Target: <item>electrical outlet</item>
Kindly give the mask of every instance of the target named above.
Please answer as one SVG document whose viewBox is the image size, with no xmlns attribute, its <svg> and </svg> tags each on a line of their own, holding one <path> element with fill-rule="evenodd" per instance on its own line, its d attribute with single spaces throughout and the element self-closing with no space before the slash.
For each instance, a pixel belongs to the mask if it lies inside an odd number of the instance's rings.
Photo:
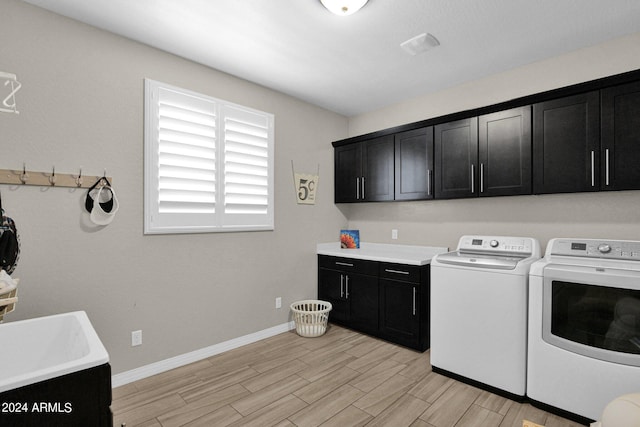
<svg viewBox="0 0 640 427">
<path fill-rule="evenodd" d="M 142 344 L 142 332 L 141 330 L 131 331 L 131 346 L 138 346 Z"/>
<path fill-rule="evenodd" d="M 398 230 L 396 229 L 392 229 L 391 232 L 392 236 L 390 237 L 395 240 L 396 239 L 398 239 Z"/>
<path fill-rule="evenodd" d="M 527 420 L 523 420 L 523 422 L 522 427 L 545 427 L 544 425 L 538 424 Z"/>
<path fill-rule="evenodd" d="M 281 297 L 277 297 L 275 300 L 275 307 L 276 309 L 280 309 L 282 306 L 282 299 Z"/>
</svg>

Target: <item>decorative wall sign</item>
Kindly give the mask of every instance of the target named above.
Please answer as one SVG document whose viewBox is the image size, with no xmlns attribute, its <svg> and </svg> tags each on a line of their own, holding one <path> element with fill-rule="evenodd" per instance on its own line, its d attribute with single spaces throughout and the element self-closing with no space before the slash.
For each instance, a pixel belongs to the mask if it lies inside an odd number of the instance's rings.
<svg viewBox="0 0 640 427">
<path fill-rule="evenodd" d="M 17 80 L 17 75 L 0 71 L 0 98 L 2 101 L 0 104 L 0 112 L 3 112 L 19 114 L 17 110 L 15 95 L 22 86 Z"/>
<path fill-rule="evenodd" d="M 315 204 L 319 177 L 319 164 L 317 173 L 315 175 L 295 172 L 292 160 L 292 167 L 297 203 L 300 204 Z"/>
</svg>

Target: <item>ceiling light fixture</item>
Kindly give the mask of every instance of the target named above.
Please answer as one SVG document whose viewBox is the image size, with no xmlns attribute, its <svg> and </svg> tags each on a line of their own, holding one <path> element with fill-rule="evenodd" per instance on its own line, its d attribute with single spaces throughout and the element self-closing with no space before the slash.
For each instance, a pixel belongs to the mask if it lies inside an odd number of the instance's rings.
<svg viewBox="0 0 640 427">
<path fill-rule="evenodd" d="M 427 33 L 424 33 L 405 41 L 400 44 L 401 48 L 402 48 L 412 56 L 425 52 L 430 49 L 440 45 L 439 41 L 432 35 Z"/>
<path fill-rule="evenodd" d="M 362 8 L 366 4 L 368 0 L 320 0 L 324 7 L 334 14 L 341 16 L 347 16 L 353 14 Z"/>
</svg>

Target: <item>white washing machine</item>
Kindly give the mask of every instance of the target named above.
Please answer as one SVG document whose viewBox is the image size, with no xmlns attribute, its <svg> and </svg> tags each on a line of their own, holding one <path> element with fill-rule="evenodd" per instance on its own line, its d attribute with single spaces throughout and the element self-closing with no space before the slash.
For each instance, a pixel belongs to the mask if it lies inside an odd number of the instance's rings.
<svg viewBox="0 0 640 427">
<path fill-rule="evenodd" d="M 533 404 L 549 410 L 557 409 L 565 416 L 577 415 L 588 420 L 598 419 L 607 403 L 622 394 L 640 392 L 640 242 L 585 239 L 552 239 L 547 246 L 545 257 L 532 266 L 530 274 L 528 364 L 527 394 Z"/>
<path fill-rule="evenodd" d="M 462 380 L 517 400 L 523 400 L 526 391 L 527 323 L 527 302 L 529 269 L 531 264 L 540 258 L 540 247 L 537 239 L 521 237 L 480 236 L 462 236 L 456 251 L 438 255 L 431 262 L 431 340 L 430 359 L 434 371 Z"/>
</svg>

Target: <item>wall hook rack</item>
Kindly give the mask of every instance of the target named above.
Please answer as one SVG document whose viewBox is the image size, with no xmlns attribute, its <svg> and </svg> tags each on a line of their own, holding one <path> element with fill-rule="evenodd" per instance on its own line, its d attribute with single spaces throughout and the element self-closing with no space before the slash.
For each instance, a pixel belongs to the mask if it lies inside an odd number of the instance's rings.
<svg viewBox="0 0 640 427">
<path fill-rule="evenodd" d="M 17 185 L 26 185 L 48 187 L 90 188 L 93 184 L 100 179 L 106 179 L 111 184 L 112 178 L 106 176 L 106 169 L 104 175 L 86 176 L 82 174 L 82 168 L 79 169 L 78 175 L 57 173 L 54 165 L 51 172 L 37 171 L 26 170 L 26 164 L 23 164 L 22 170 L 0 169 L 0 184 Z"/>
</svg>

